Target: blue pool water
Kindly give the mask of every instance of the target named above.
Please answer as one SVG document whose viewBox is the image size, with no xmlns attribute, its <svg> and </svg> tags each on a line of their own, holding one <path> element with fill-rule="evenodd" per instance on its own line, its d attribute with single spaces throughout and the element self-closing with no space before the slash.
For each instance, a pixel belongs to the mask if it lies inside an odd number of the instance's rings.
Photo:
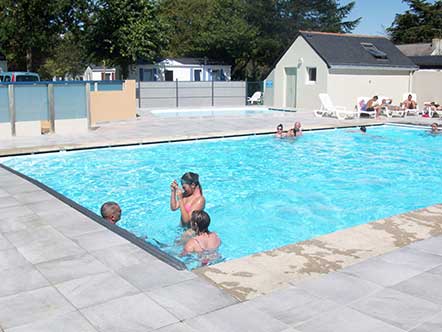
<svg viewBox="0 0 442 332">
<path fill-rule="evenodd" d="M 206 201 L 206 210 L 212 218 L 211 230 L 217 232 L 223 241 L 219 251 L 223 259 L 227 260 L 283 246 L 356 225 L 442 202 L 440 163 L 442 159 L 442 136 L 433 136 L 422 130 L 386 126 L 368 128 L 368 135 L 343 129 L 309 132 L 297 139 L 277 139 L 270 135 L 241 138 L 153 145 L 140 147 L 103 149 L 12 158 L 3 163 L 40 181 L 84 206 L 98 213 L 100 205 L 107 200 L 118 201 L 124 210 L 120 226 L 139 236 L 157 240 L 167 245 L 172 245 L 183 230 L 179 227 L 179 212 L 170 212 L 169 207 L 170 182 L 188 171 L 199 173 Z M 164 250 L 176 255 L 181 247 L 167 246 Z M 187 257 L 186 262 L 190 268 L 199 265 L 197 261 Z"/>
</svg>

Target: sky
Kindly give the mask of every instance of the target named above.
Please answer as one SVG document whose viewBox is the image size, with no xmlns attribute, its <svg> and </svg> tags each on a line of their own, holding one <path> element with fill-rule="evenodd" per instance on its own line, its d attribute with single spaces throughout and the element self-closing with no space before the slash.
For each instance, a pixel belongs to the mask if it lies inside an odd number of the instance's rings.
<svg viewBox="0 0 442 332">
<path fill-rule="evenodd" d="M 409 8 L 407 4 L 403 3 L 402 0 L 355 0 L 355 5 L 351 13 L 348 18 L 351 19 L 355 19 L 362 16 L 362 20 L 353 32 L 353 33 L 358 34 L 381 35 L 386 35 L 385 28 L 390 27 L 394 20 L 396 13 L 403 13 Z M 344 5 L 352 1 L 353 0 L 338 0 L 339 4 Z M 435 0 L 429 0 L 433 4 Z"/>
</svg>

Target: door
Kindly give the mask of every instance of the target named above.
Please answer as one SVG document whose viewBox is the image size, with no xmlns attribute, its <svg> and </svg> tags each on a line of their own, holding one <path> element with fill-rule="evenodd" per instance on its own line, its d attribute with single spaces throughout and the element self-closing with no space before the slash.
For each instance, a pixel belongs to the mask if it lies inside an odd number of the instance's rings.
<svg viewBox="0 0 442 332">
<path fill-rule="evenodd" d="M 165 70 L 165 81 L 172 81 L 174 80 L 173 75 L 173 71 L 171 70 Z"/>
<path fill-rule="evenodd" d="M 286 101 L 285 106 L 287 107 L 291 107 L 295 108 L 296 106 L 296 102 L 297 72 L 297 68 L 285 68 L 286 80 Z"/>
</svg>

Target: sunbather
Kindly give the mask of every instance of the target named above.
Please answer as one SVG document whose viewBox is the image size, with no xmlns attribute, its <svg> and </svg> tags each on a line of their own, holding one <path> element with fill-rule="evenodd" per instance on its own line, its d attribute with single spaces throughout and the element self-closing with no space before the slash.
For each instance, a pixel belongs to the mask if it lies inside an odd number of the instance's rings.
<svg viewBox="0 0 442 332">
<path fill-rule="evenodd" d="M 415 100 L 414 102 L 412 95 L 410 94 L 409 94 L 406 100 L 404 100 L 401 104 L 402 107 L 406 109 L 415 109 L 417 108 L 417 104 Z"/>
<path fill-rule="evenodd" d="M 366 104 L 365 107 L 365 111 L 368 112 L 376 112 L 376 118 L 379 118 L 380 114 L 381 107 L 378 102 L 378 96 L 373 96 L 373 98 L 369 99 Z"/>
</svg>

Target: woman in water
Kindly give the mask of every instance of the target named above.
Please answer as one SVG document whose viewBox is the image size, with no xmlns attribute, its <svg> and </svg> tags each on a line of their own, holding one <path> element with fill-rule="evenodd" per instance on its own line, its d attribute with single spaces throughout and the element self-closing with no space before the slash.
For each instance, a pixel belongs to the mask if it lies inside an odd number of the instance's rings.
<svg viewBox="0 0 442 332">
<path fill-rule="evenodd" d="M 290 129 L 287 136 L 294 137 L 302 136 L 303 132 L 302 134 L 301 123 L 299 122 L 295 122 L 294 124 L 294 128 Z"/>
<path fill-rule="evenodd" d="M 202 189 L 199 180 L 198 174 L 190 172 L 186 172 L 181 178 L 181 182 L 182 190 L 178 185 L 175 179 L 171 184 L 170 209 L 174 211 L 179 209 L 181 213 L 181 226 L 190 226 L 191 215 L 193 211 L 203 210 L 205 206 L 205 199 L 202 193 Z"/>
<path fill-rule="evenodd" d="M 208 214 L 204 211 L 193 211 L 191 218 L 191 226 L 194 231 L 196 236 L 187 241 L 181 254 L 183 256 L 189 253 L 196 252 L 196 253 L 211 252 L 213 253 L 221 244 L 221 240 L 215 232 L 210 232 L 208 228 L 210 224 L 210 218 Z"/>
<path fill-rule="evenodd" d="M 283 131 L 283 126 L 284 125 L 280 124 L 276 127 L 277 132 L 276 130 L 275 137 L 280 138 L 282 138 L 286 136 L 284 132 Z"/>
</svg>

